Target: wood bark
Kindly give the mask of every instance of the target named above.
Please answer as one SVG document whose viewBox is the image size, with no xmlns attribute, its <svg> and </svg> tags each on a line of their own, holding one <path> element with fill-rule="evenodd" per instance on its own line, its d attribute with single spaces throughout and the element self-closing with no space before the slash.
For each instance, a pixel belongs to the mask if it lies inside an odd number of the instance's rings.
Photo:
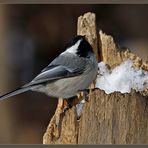
<svg viewBox="0 0 148 148">
<path fill-rule="evenodd" d="M 108 95 L 103 91 L 98 89 L 90 91 L 89 97 L 89 101 L 84 104 L 82 111 L 80 120 L 77 120 L 76 108 L 75 105 L 79 100 L 78 98 L 74 99 L 76 100 L 72 108 L 68 110 L 64 115 L 62 112 L 63 108 L 65 105 L 64 100 L 60 99 L 56 110 L 54 115 L 49 124 L 46 132 L 43 137 L 43 143 L 46 144 L 148 144 L 148 115 L 147 98 L 148 94 L 146 90 L 142 92 L 137 92 L 133 90 L 131 93 L 122 94 L 117 92 Z M 89 41 L 93 48 L 99 61 L 101 60 L 105 62 L 111 68 L 115 67 L 127 59 L 131 59 L 133 61 L 135 68 L 141 68 L 148 71 L 148 63 L 142 61 L 142 59 L 129 52 L 129 50 L 120 51 L 117 47 L 112 37 L 105 34 L 100 31 L 97 38 L 96 24 L 95 19 L 95 14 L 91 13 L 87 13 L 78 18 L 78 34 L 85 35 L 88 41 Z"/>
</svg>

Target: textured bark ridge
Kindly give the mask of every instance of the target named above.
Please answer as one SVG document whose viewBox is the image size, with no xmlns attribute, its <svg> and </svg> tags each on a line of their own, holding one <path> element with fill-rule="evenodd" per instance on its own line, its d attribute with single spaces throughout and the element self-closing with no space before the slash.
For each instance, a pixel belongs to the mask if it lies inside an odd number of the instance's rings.
<svg viewBox="0 0 148 148">
<path fill-rule="evenodd" d="M 86 38 L 92 46 L 93 48 L 97 59 L 99 59 L 98 44 L 96 25 L 96 17 L 94 13 L 91 13 L 89 12 L 85 14 L 84 15 L 79 17 L 78 19 L 77 28 L 77 34 L 80 35 L 85 35 Z"/>
<path fill-rule="evenodd" d="M 127 60 L 128 59 L 132 60 L 133 64 L 134 67 L 140 69 L 140 68 L 146 71 L 148 71 L 148 61 L 144 61 L 139 57 L 130 52 L 128 49 L 124 49 L 124 50 L 118 48 L 115 43 L 113 38 L 111 37 L 113 36 L 107 35 L 101 31 L 99 33 L 99 42 L 101 54 L 102 61 L 109 65 L 109 66 L 111 69 L 119 65 L 123 62 Z M 140 93 L 144 96 L 148 96 L 148 87 L 147 89 L 141 92 Z"/>
<path fill-rule="evenodd" d="M 147 98 L 148 94 L 146 90 L 142 92 L 137 92 L 133 91 L 129 94 L 122 94 L 116 92 L 108 95 L 103 91 L 98 89 L 96 90 L 90 91 L 89 97 L 89 101 L 84 104 L 80 120 L 78 122 L 77 117 L 75 104 L 81 99 L 76 98 L 73 103 L 75 105 L 64 114 L 62 112 L 65 102 L 60 98 L 56 111 L 47 128 L 47 130 L 43 137 L 43 143 L 46 144 L 148 144 L 148 113 Z M 148 63 L 142 61 L 142 59 L 138 57 L 133 54 L 128 50 L 120 51 L 122 50 L 118 49 L 112 37 L 105 34 L 100 31 L 97 38 L 96 24 L 95 19 L 95 14 L 91 13 L 87 13 L 78 18 L 78 34 L 85 35 L 87 39 L 93 47 L 97 57 L 99 61 L 101 60 L 108 64 L 110 68 L 114 68 L 125 60 L 130 58 L 133 62 L 135 67 L 144 69 L 144 70 L 148 71 Z M 98 47 L 100 48 L 98 51 Z M 98 58 L 101 57 L 102 59 Z"/>
<path fill-rule="evenodd" d="M 100 39 L 99 37 L 100 44 L 99 44 L 101 49 L 100 52 L 101 50 L 102 61 L 103 61 L 107 64 L 112 68 L 116 67 L 117 66 L 123 62 L 124 61 L 128 59 L 132 60 L 135 67 L 140 68 L 141 68 L 146 71 L 148 71 L 148 61 L 141 61 L 143 60 L 139 57 L 130 52 L 128 49 L 125 49 L 123 50 L 117 47 L 112 36 L 108 35 L 107 35 L 100 30 L 99 35 Z"/>
</svg>

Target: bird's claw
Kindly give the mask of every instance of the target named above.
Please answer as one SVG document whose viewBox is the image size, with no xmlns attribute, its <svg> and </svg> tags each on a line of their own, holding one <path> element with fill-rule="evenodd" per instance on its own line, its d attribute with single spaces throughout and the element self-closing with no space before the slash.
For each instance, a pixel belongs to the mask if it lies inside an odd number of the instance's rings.
<svg viewBox="0 0 148 148">
<path fill-rule="evenodd" d="M 71 99 L 67 100 L 67 107 L 66 105 L 63 109 L 63 113 L 64 113 L 71 108 L 72 108 L 71 100 L 69 100 Z"/>
<path fill-rule="evenodd" d="M 88 89 L 84 89 L 86 90 L 80 90 L 80 95 L 81 93 L 80 97 L 81 95 L 83 99 L 81 100 L 85 100 L 87 103 L 89 99 L 89 94 L 90 90 Z"/>
</svg>

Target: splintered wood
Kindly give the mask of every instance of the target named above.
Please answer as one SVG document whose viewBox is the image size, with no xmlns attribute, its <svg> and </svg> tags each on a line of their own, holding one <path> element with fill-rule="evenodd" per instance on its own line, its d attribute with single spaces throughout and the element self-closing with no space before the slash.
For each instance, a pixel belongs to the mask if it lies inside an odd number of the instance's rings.
<svg viewBox="0 0 148 148">
<path fill-rule="evenodd" d="M 67 144 L 65 143 L 73 144 L 77 143 L 78 134 L 77 127 L 78 129 L 78 124 L 76 116 L 77 116 L 76 112 L 76 108 L 75 106 L 81 99 L 83 95 L 84 94 L 78 94 L 79 98 L 78 96 L 73 102 L 73 108 L 67 111 L 65 115 L 63 117 L 62 110 L 65 105 L 65 101 L 61 99 L 59 101 L 57 108 L 55 114 L 51 120 L 48 127 L 46 132 L 44 135 L 43 139 L 43 143 L 46 144 L 60 143 Z M 98 43 L 96 28 L 96 19 L 95 14 L 89 12 L 89 13 L 84 14 L 84 16 L 80 16 L 78 19 L 78 30 L 77 35 L 85 35 L 86 38 L 89 42 L 93 48 L 93 49 L 96 54 L 97 60 L 98 58 L 98 52 L 97 41 Z M 58 130 L 58 133 L 60 130 L 60 136 L 56 134 Z M 91 88 L 94 88 L 94 86 L 92 83 Z M 60 125 L 57 126 L 57 121 Z M 60 122 L 61 121 L 63 122 Z M 64 127 L 66 128 L 63 128 Z"/>
<path fill-rule="evenodd" d="M 96 17 L 94 13 L 91 13 L 89 12 L 85 14 L 84 15 L 79 17 L 78 19 L 77 28 L 77 34 L 80 35 L 85 36 L 86 38 L 93 48 L 94 51 L 97 59 L 99 59 L 98 48 L 97 30 L 96 29 Z"/>
<path fill-rule="evenodd" d="M 90 91 L 89 97 L 89 101 L 84 104 L 80 120 L 78 122 L 77 118 L 76 109 L 75 105 L 64 114 L 62 112 L 64 105 L 64 100 L 60 99 L 55 113 L 48 126 L 43 138 L 43 143 L 46 144 L 148 144 L 148 112 L 147 99 L 142 95 L 148 96 L 148 94 L 146 90 L 140 93 L 133 91 L 128 94 L 123 94 L 116 92 L 108 95 L 103 91 L 98 89 L 96 90 Z M 89 12 L 78 18 L 78 35 L 85 35 L 88 40 L 92 46 L 96 54 L 96 57 L 101 57 L 101 60 L 108 64 L 111 69 L 122 63 L 124 61 L 128 59 L 132 60 L 136 68 L 141 68 L 146 71 L 148 71 L 148 62 L 143 62 L 142 59 L 131 53 L 128 49 L 123 51 L 123 50 L 118 49 L 112 37 L 106 34 L 101 31 L 98 34 L 99 39 L 97 39 L 96 26 L 96 19 L 95 14 Z M 98 47 L 100 48 L 98 51 Z"/>
<path fill-rule="evenodd" d="M 148 71 L 148 61 L 142 61 L 142 59 L 141 58 L 137 56 L 132 53 L 127 49 L 122 50 L 118 48 L 117 47 L 112 36 L 108 35 L 107 35 L 100 30 L 99 35 L 100 39 L 100 43 L 101 51 L 102 61 L 109 65 L 112 69 L 113 68 L 119 65 L 124 61 L 128 59 L 132 60 L 134 65 L 134 67 L 141 68 L 146 71 Z"/>
<path fill-rule="evenodd" d="M 146 71 L 148 71 L 148 61 L 144 61 L 139 57 L 132 53 L 127 49 L 122 50 L 118 48 L 117 47 L 112 36 L 108 35 L 107 35 L 101 31 L 99 33 L 100 41 L 100 45 L 101 51 L 102 61 L 109 65 L 109 66 L 111 69 L 114 68 L 119 65 L 123 62 L 127 60 L 128 59 L 132 61 L 135 68 L 142 69 Z M 144 90 L 145 91 L 139 92 L 144 96 L 148 96 L 148 88 Z"/>
</svg>

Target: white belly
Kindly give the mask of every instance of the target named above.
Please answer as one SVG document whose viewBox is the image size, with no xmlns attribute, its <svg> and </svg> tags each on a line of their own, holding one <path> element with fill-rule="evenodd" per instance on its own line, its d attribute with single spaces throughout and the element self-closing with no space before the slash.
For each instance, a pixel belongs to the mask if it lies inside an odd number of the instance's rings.
<svg viewBox="0 0 148 148">
<path fill-rule="evenodd" d="M 57 98 L 61 97 L 66 99 L 67 98 L 73 97 L 74 96 L 80 91 L 88 88 L 91 83 L 94 79 L 96 75 L 95 74 L 91 72 L 90 74 L 74 77 L 61 79 L 60 79 L 47 84 L 46 86 L 42 86 L 35 90 L 36 91 L 44 92 L 45 93 L 50 96 L 57 97 Z"/>
<path fill-rule="evenodd" d="M 98 66 L 97 67 L 97 62 L 93 61 L 92 63 L 90 60 L 88 67 L 86 67 L 86 71 L 81 75 L 74 77 L 67 78 L 63 78 L 58 80 L 52 81 L 45 85 L 41 85 L 36 89 L 34 89 L 34 91 L 38 91 L 46 93 L 47 95 L 59 98 L 59 97 L 66 98 L 64 99 L 69 98 L 75 96 L 78 92 L 88 88 L 95 78 L 96 78 Z"/>
</svg>

